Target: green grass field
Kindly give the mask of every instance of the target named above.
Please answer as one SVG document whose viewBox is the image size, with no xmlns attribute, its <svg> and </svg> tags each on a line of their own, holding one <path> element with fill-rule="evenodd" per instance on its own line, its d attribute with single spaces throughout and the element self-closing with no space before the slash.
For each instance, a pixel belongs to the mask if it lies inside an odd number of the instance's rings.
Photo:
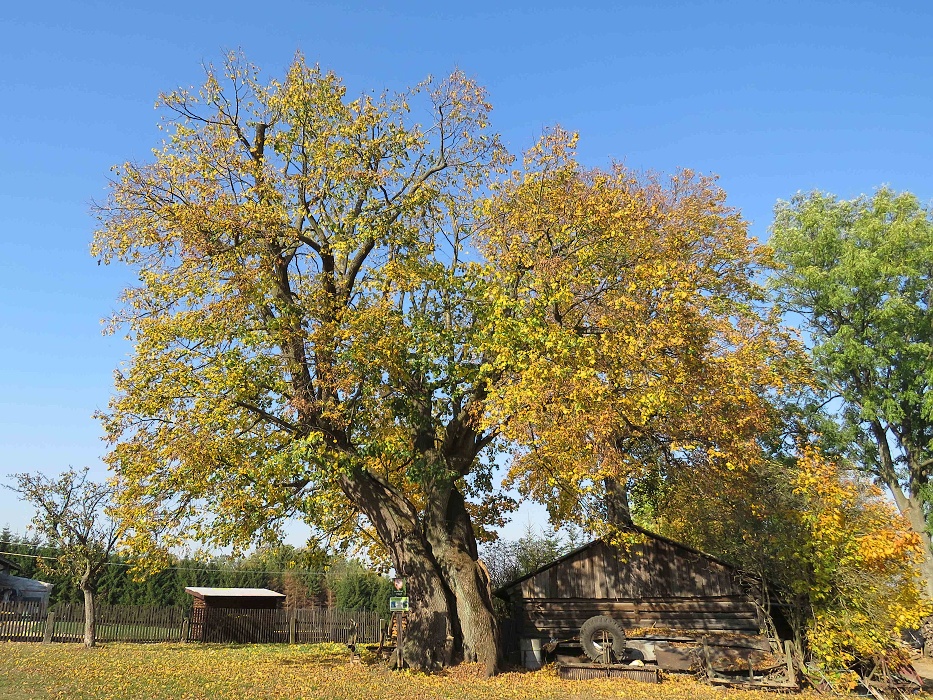
<svg viewBox="0 0 933 700">
<path fill-rule="evenodd" d="M 486 680 L 477 666 L 464 665 L 441 674 L 431 675 L 391 671 L 371 658 L 352 663 L 347 649 L 340 645 L 291 645 L 105 644 L 89 651 L 78 645 L 1 642 L 0 647 L 0 698 L 7 700 L 285 700 L 309 699 L 406 700 L 417 698 L 455 700 L 490 700 L 504 698 L 520 700 L 574 700 L 613 698 L 640 700 L 780 700 L 778 695 L 757 692 L 714 689 L 685 677 L 667 677 L 660 686 L 624 680 L 563 681 L 550 669 L 534 672 L 510 672 Z"/>
</svg>

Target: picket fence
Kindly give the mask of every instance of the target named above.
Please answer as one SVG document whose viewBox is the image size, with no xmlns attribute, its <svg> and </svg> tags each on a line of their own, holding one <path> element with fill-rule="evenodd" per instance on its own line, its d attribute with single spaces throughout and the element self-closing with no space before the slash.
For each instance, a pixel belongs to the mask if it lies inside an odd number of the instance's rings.
<svg viewBox="0 0 933 700">
<path fill-rule="evenodd" d="M 96 612 L 97 640 L 101 642 L 189 642 L 286 643 L 354 642 L 374 643 L 379 641 L 383 623 L 377 613 L 365 611 L 347 611 L 324 608 L 260 610 L 215 608 L 186 610 L 181 607 L 98 605 Z M 0 603 L 0 640 L 17 641 L 78 642 L 84 638 L 84 606 L 80 604 L 60 604 L 50 608 L 38 603 Z"/>
</svg>

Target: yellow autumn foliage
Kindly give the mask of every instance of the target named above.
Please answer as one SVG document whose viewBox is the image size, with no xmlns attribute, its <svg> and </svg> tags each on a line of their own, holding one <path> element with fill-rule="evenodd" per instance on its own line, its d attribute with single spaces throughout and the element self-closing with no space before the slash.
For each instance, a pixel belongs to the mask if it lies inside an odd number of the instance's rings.
<svg viewBox="0 0 933 700">
<path fill-rule="evenodd" d="M 808 540 L 805 551 L 811 565 L 813 578 L 809 585 L 813 614 L 807 637 L 812 654 L 826 667 L 847 667 L 855 661 L 890 652 L 901 630 L 919 627 L 921 619 L 933 611 L 922 595 L 918 565 L 921 554 L 921 539 L 875 485 L 822 455 L 812 445 L 801 449 L 792 483 L 793 491 L 803 502 L 797 516 Z"/>
<path fill-rule="evenodd" d="M 508 476 L 520 491 L 548 504 L 553 519 L 574 520 L 599 533 L 604 525 L 604 479 L 637 484 L 668 471 L 687 471 L 711 480 L 727 480 L 761 452 L 756 436 L 769 429 L 774 417 L 767 395 L 799 382 L 800 348 L 771 315 L 762 310 L 763 293 L 755 277 L 769 262 L 768 250 L 750 238 L 744 221 L 712 179 L 684 171 L 666 180 L 652 175 L 638 175 L 617 164 L 606 170 L 584 169 L 575 159 L 576 135 L 555 128 L 526 154 L 524 166 L 485 205 L 484 254 L 498 263 L 489 287 L 493 309 L 485 343 L 506 378 L 490 388 L 486 419 L 521 448 Z"/>
<path fill-rule="evenodd" d="M 489 123 L 490 106 L 483 88 L 459 71 L 441 80 L 429 79 L 404 91 L 350 96 L 340 78 L 297 55 L 282 78 L 267 78 L 235 51 L 219 66 L 207 65 L 204 85 L 160 95 L 164 140 L 148 162 L 128 162 L 114 167 L 109 199 L 95 209 L 101 223 L 91 249 L 101 262 L 126 264 L 140 280 L 124 291 L 110 330 L 125 332 L 134 345 L 133 359 L 115 375 L 115 397 L 100 416 L 112 448 L 106 458 L 114 470 L 130 548 L 155 562 L 166 549 L 195 540 L 227 547 L 278 537 L 282 521 L 295 515 L 341 542 L 372 542 L 376 558 L 386 555 L 386 536 L 375 533 L 375 509 L 348 495 L 354 475 L 378 478 L 412 513 L 425 511 L 430 468 L 415 469 L 427 450 L 413 447 L 413 416 L 423 422 L 422 398 L 435 394 L 451 406 L 429 406 L 424 442 L 443 442 L 447 423 L 469 403 L 475 372 L 471 349 L 470 264 L 457 258 L 470 248 L 469 227 L 462 219 L 476 189 L 510 160 Z M 478 529 L 499 524 L 508 500 L 485 493 L 472 504 Z M 473 477 L 468 463 L 453 476 Z"/>
<path fill-rule="evenodd" d="M 880 490 L 841 461 L 822 454 L 818 444 L 799 444 L 793 455 L 762 461 L 727 483 L 680 479 L 670 483 L 656 522 L 663 532 L 730 560 L 769 583 L 764 604 L 790 624 L 795 640 L 824 671 L 837 672 L 843 686 L 856 678 L 846 670 L 877 655 L 898 655 L 900 630 L 919 627 L 920 620 L 931 612 L 929 601 L 924 600 L 917 566 L 921 541 Z"/>
<path fill-rule="evenodd" d="M 346 646 L 334 644 L 289 646 L 261 645 L 238 646 L 161 644 L 155 645 L 108 644 L 87 654 L 74 645 L 0 642 L 0 697 L 16 700 L 327 700 L 566 700 L 625 698 L 632 700 L 723 700 L 734 696 L 743 700 L 764 700 L 772 696 L 763 692 L 731 691 L 710 687 L 690 678 L 669 677 L 660 685 L 627 680 L 562 681 L 551 667 L 537 672 L 514 671 L 486 679 L 477 664 L 467 664 L 435 675 L 393 671 L 367 657 L 362 663 L 351 663 Z"/>
</svg>

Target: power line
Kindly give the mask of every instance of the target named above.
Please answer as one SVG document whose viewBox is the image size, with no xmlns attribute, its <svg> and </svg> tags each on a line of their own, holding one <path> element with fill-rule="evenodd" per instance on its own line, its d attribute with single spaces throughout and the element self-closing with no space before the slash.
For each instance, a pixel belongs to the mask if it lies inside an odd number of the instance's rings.
<svg viewBox="0 0 933 700">
<path fill-rule="evenodd" d="M 322 574 L 328 573 L 326 569 L 293 569 L 282 571 L 270 571 L 250 569 L 218 568 L 188 567 L 186 566 L 168 566 L 159 571 L 171 570 L 180 571 L 196 571 L 226 573 L 244 574 L 271 574 L 275 575 L 293 573 Z M 16 556 L 35 559 L 52 560 L 57 558 L 43 555 L 0 551 L 0 555 Z M 133 563 L 107 561 L 104 565 L 111 566 L 132 567 Z"/>
</svg>

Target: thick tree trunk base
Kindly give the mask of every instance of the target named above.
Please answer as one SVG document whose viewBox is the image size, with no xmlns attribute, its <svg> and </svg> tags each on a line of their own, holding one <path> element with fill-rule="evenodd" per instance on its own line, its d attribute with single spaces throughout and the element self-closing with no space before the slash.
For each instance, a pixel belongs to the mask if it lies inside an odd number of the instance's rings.
<svg viewBox="0 0 933 700">
<path fill-rule="evenodd" d="M 403 640 L 403 655 L 406 665 L 415 670 L 432 672 L 456 663 L 460 657 L 460 633 L 454 597 L 442 570 L 422 533 L 422 528 L 415 511 L 395 491 L 365 472 L 343 482 L 344 491 L 366 514 L 391 553 L 397 574 L 407 579 L 411 607 Z"/>
<path fill-rule="evenodd" d="M 403 639 L 402 652 L 405 663 L 413 669 L 429 673 L 465 660 L 484 664 L 488 676 L 498 671 L 498 630 L 493 610 L 488 576 L 478 560 L 472 526 L 461 494 L 448 481 L 442 501 L 444 507 L 419 513 L 396 492 L 370 474 L 363 472 L 345 480 L 343 486 L 345 493 L 367 516 L 390 551 L 398 574 L 407 579 L 411 610 Z"/>
<path fill-rule="evenodd" d="M 492 606 L 492 594 L 489 578 L 484 566 L 478 560 L 477 549 L 471 522 L 461 493 L 451 484 L 446 491 L 447 501 L 443 514 L 427 524 L 428 539 L 455 599 L 457 617 L 462 638 L 462 657 L 464 661 L 483 663 L 488 676 L 496 675 L 499 667 L 498 627 Z"/>
</svg>

